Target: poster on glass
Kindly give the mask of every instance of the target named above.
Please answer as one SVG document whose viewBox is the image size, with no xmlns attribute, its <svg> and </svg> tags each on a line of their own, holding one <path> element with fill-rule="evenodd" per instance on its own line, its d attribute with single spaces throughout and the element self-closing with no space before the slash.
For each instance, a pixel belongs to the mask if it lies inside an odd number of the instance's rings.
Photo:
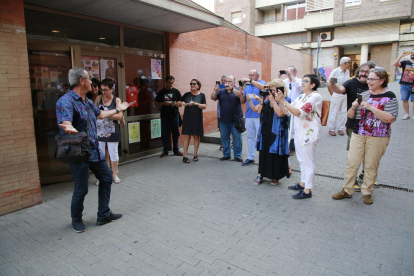
<svg viewBox="0 0 414 276">
<path fill-rule="evenodd" d="M 162 77 L 162 71 L 161 64 L 161 60 L 157 59 L 151 59 L 151 76 L 153 80 L 156 79 L 161 79 Z"/>
<path fill-rule="evenodd" d="M 132 143 L 136 143 L 141 141 L 140 136 L 140 122 L 131 122 L 133 123 L 128 123 L 128 127 L 129 141 L 130 145 Z"/>
</svg>

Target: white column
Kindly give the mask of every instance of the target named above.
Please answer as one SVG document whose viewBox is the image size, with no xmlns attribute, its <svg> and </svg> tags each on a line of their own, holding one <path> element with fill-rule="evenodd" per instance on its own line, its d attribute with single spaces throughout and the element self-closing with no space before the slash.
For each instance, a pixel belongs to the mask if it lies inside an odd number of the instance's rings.
<svg viewBox="0 0 414 276">
<path fill-rule="evenodd" d="M 361 47 L 361 64 L 366 63 L 368 60 L 368 54 L 369 48 L 369 44 L 362 44 Z"/>
</svg>

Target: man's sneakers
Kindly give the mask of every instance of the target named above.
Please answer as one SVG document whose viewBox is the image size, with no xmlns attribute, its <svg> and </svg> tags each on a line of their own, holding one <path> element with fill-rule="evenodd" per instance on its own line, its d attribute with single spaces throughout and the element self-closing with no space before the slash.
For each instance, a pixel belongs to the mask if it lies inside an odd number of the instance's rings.
<svg viewBox="0 0 414 276">
<path fill-rule="evenodd" d="M 312 192 L 310 191 L 308 195 L 303 189 L 302 191 L 301 191 L 295 195 L 292 195 L 292 198 L 295 199 L 302 199 L 311 198 L 312 196 Z"/>
<path fill-rule="evenodd" d="M 333 195 L 332 194 L 332 198 L 336 200 L 340 200 L 346 198 L 351 198 L 352 196 L 353 195 L 349 195 L 343 188 L 341 191 Z"/>
<path fill-rule="evenodd" d="M 242 164 L 242 166 L 248 165 L 255 162 L 253 161 L 255 160 L 247 159 L 246 159 Z"/>
<path fill-rule="evenodd" d="M 402 120 L 406 120 L 410 118 L 410 115 L 409 114 L 405 114 L 402 118 Z M 414 121 L 414 116 L 413 119 Z"/>
<path fill-rule="evenodd" d="M 362 171 L 360 175 L 357 178 L 354 185 L 354 191 L 357 192 L 361 192 L 361 186 L 363 182 L 364 176 L 364 171 Z M 375 181 L 374 184 L 374 188 L 380 188 L 380 184 L 377 184 L 379 183 Z"/>
<path fill-rule="evenodd" d="M 73 220 L 72 223 L 73 230 L 78 233 L 81 233 L 85 231 L 86 229 L 86 228 L 82 220 L 82 219 L 78 220 Z"/>
<path fill-rule="evenodd" d="M 108 216 L 104 218 L 98 218 L 96 223 L 99 225 L 103 225 L 107 223 L 115 221 L 121 218 L 122 218 L 123 215 L 121 214 L 115 214 L 111 212 L 110 212 L 109 216 Z"/>
<path fill-rule="evenodd" d="M 300 191 L 304 190 L 304 187 L 299 184 L 301 183 L 296 183 L 296 185 L 292 186 L 288 186 L 288 189 L 291 190 L 295 190 Z"/>
</svg>

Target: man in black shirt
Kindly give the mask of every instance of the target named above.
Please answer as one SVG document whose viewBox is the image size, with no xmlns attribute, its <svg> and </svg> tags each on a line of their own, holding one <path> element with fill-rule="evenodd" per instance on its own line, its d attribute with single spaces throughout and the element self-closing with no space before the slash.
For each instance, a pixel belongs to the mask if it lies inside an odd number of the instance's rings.
<svg viewBox="0 0 414 276">
<path fill-rule="evenodd" d="M 328 88 L 335 93 L 342 94 L 346 94 L 347 98 L 347 111 L 352 107 L 352 103 L 356 100 L 357 96 L 363 92 L 369 90 L 367 82 L 367 78 L 369 74 L 370 69 L 375 68 L 370 63 L 364 63 L 359 67 L 355 73 L 355 78 L 350 79 L 345 82 L 340 86 L 339 86 L 334 83 L 333 84 L 329 78 L 328 83 Z M 349 150 L 350 142 L 352 134 L 354 127 L 358 127 L 359 123 L 358 119 L 347 118 L 346 127 L 346 132 L 348 137 L 347 146 L 346 150 Z M 357 179 L 354 186 L 355 191 L 359 192 L 361 190 Z M 364 173 L 364 168 L 358 179 L 362 181 Z M 376 187 L 379 185 L 375 182 L 374 185 Z"/>
<path fill-rule="evenodd" d="M 173 76 L 166 76 L 165 81 L 165 88 L 159 91 L 156 97 L 155 102 L 155 106 L 161 108 L 161 136 L 163 144 L 163 152 L 160 157 L 167 156 L 169 151 L 171 150 L 169 139 L 169 133 L 171 128 L 173 144 L 173 149 L 174 155 L 180 156 L 184 155 L 178 150 L 179 126 L 179 112 L 178 107 L 180 107 L 181 95 L 180 91 L 172 87 L 173 86 L 175 79 Z"/>
</svg>

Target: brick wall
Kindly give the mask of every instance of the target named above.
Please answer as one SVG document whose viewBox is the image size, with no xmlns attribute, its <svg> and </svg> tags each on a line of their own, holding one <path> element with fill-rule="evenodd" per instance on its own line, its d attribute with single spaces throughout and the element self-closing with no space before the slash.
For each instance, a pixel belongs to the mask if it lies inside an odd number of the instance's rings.
<svg viewBox="0 0 414 276">
<path fill-rule="evenodd" d="M 390 63 L 390 59 L 394 61 L 394 57 L 391 57 L 392 49 L 392 44 L 381 44 L 377 45 L 371 45 L 371 59 L 375 62 L 377 66 L 383 67 L 387 72 L 391 72 L 394 68 Z"/>
<path fill-rule="evenodd" d="M 217 131 L 217 102 L 210 99 L 216 81 L 224 74 L 230 74 L 235 76 L 237 81 L 241 78 L 248 77 L 248 72 L 252 69 L 258 69 L 261 73 L 261 79 L 269 81 L 277 76 L 278 70 L 283 69 L 292 64 L 297 66 L 300 74 L 304 74 L 310 72 L 312 68 L 312 56 L 283 46 L 272 43 L 264 39 L 223 27 L 209 29 L 180 34 L 169 34 L 169 56 L 170 72 L 176 79 L 174 86 L 182 92 L 182 94 L 189 91 L 189 83 L 192 78 L 199 79 L 202 85 L 201 91 L 206 95 L 207 101 L 207 109 L 203 112 L 205 120 L 204 125 L 205 133 L 209 133 Z M 180 112 L 183 113 L 183 107 Z"/>
<path fill-rule="evenodd" d="M 0 168 L 2 172 L 0 178 L 0 215 L 41 203 L 41 194 L 36 149 L 31 94 L 29 80 L 27 46 L 23 8 L 23 0 L 0 0 L 0 98 L 2 105 L 0 112 Z"/>
</svg>

